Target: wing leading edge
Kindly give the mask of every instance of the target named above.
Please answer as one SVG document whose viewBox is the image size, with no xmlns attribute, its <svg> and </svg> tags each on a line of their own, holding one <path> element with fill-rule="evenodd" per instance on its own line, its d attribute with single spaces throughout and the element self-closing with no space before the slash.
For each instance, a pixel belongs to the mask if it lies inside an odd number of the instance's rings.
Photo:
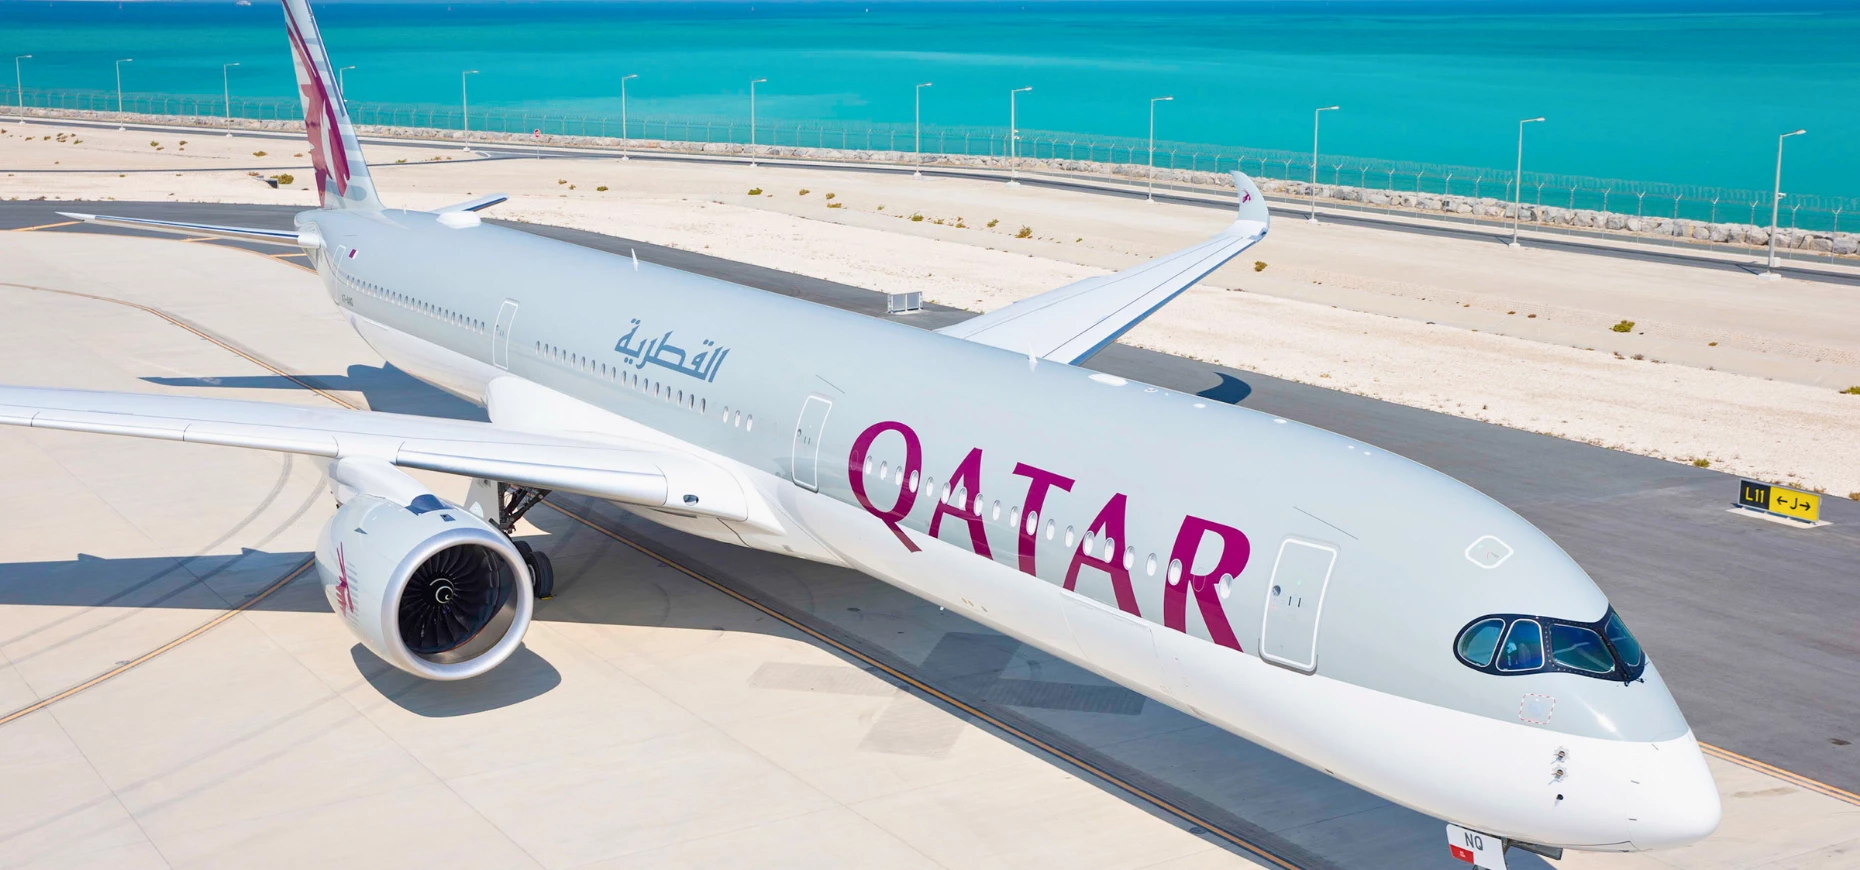
<svg viewBox="0 0 1860 870">
<path fill-rule="evenodd" d="M 749 497 L 736 477 L 713 463 L 655 445 L 592 437 L 585 439 L 522 432 L 490 424 L 364 411 L 315 408 L 246 401 L 147 394 L 0 386 L 0 424 L 260 449 L 329 458 L 373 457 L 403 468 L 428 470 L 581 494 L 678 513 L 738 521 L 749 521 Z"/>
<path fill-rule="evenodd" d="M 1025 299 L 984 315 L 938 330 L 943 334 L 1040 358 L 1072 364 L 1082 363 L 1210 273 L 1265 237 L 1270 223 L 1265 200 L 1252 180 L 1241 172 L 1233 172 L 1238 202 L 1238 218 L 1228 229 L 1207 241 L 1110 275 L 1094 277 Z"/>
</svg>

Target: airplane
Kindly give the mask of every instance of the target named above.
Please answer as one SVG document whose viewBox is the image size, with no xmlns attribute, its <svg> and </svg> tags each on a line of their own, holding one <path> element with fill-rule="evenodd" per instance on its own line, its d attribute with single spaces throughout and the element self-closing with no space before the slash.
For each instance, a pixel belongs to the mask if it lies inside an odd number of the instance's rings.
<svg viewBox="0 0 1860 870">
<path fill-rule="evenodd" d="M 1502 505 L 1448 476 L 1374 446 L 1289 420 L 1079 367 L 1084 361 L 1269 232 L 1268 206 L 1251 178 L 1235 172 L 1236 220 L 1207 241 L 1114 274 L 1085 279 L 932 333 L 483 223 L 479 212 L 505 199 L 491 195 L 430 212 L 388 209 L 378 199 L 307 0 L 282 0 L 321 206 L 296 215 L 292 232 L 77 214 L 94 223 L 301 247 L 350 325 L 393 366 L 485 407 L 490 423 L 178 396 L 0 386 L 0 423 L 287 452 L 325 459 L 337 508 L 317 540 L 315 564 L 332 609 L 367 648 L 399 669 L 430 680 L 467 680 L 511 656 L 554 578 L 548 555 L 511 536 L 517 520 L 551 491 L 588 495 L 702 538 L 859 570 L 1388 800 L 1447 821 L 1452 854 L 1482 867 L 1503 867 L 1509 846 L 1553 856 L 1564 850 L 1632 851 L 1678 846 L 1710 835 L 1720 820 L 1719 794 L 1692 731 L 1647 654 L 1589 576 L 1545 534 Z M 462 502 L 438 497 L 402 469 L 442 472 L 471 480 Z"/>
</svg>

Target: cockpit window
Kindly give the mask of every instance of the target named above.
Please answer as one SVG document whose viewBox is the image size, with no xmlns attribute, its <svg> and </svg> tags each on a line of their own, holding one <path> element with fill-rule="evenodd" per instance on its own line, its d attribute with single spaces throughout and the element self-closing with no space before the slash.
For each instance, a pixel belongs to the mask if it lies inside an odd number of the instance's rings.
<svg viewBox="0 0 1860 870">
<path fill-rule="evenodd" d="M 1457 648 L 1460 656 L 1469 663 L 1482 667 L 1490 665 L 1505 627 L 1505 620 L 1501 618 L 1489 618 L 1476 622 L 1462 632 Z"/>
<path fill-rule="evenodd" d="M 1522 614 L 1492 614 L 1476 618 L 1463 628 L 1455 640 L 1455 651 L 1464 664 L 1482 672 L 1508 676 L 1542 672 L 1560 672 L 1630 682 L 1639 679 L 1646 666 L 1645 653 L 1611 607 L 1600 620 L 1589 622 Z"/>
<path fill-rule="evenodd" d="M 1498 668 L 1502 671 L 1526 671 L 1540 669 L 1544 663 L 1541 626 L 1534 620 L 1524 619 L 1513 622 L 1498 659 Z"/>
<path fill-rule="evenodd" d="M 1588 628 L 1554 623 L 1551 627 L 1552 658 L 1558 664 L 1590 673 L 1605 674 L 1614 670 L 1614 663 L 1599 634 Z"/>
<path fill-rule="evenodd" d="M 1638 642 L 1627 629 L 1618 614 L 1611 608 L 1603 623 L 1603 632 L 1619 657 L 1626 666 L 1631 668 L 1641 666 L 1643 654 Z"/>
</svg>

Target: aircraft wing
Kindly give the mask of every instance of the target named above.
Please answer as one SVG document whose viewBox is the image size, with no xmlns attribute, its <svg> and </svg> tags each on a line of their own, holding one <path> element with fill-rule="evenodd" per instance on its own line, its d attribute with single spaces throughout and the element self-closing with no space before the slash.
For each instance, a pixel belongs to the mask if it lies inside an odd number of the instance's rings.
<svg viewBox="0 0 1860 870">
<path fill-rule="evenodd" d="M 355 456 L 374 457 L 404 468 L 428 470 L 580 494 L 679 513 L 745 522 L 749 517 L 748 494 L 734 476 L 711 462 L 657 445 L 591 436 L 580 438 L 521 432 L 493 424 L 344 409 L 302 407 L 261 402 L 149 394 L 0 386 L 0 424 L 261 449 L 334 459 Z"/>
<path fill-rule="evenodd" d="M 1265 237 L 1269 222 L 1266 204 L 1255 183 L 1237 171 L 1233 175 L 1239 201 L 1238 218 L 1226 231 L 1204 242 L 1117 273 L 1086 279 L 1009 305 L 997 310 L 937 331 L 943 334 L 1067 364 L 1078 364 L 1112 342 L 1214 270 Z"/>
<path fill-rule="evenodd" d="M 304 238 L 295 230 L 276 230 L 220 226 L 194 223 L 61 212 L 57 212 L 62 216 L 85 222 L 101 225 L 207 237 L 293 246 L 314 247 L 313 240 Z"/>
</svg>

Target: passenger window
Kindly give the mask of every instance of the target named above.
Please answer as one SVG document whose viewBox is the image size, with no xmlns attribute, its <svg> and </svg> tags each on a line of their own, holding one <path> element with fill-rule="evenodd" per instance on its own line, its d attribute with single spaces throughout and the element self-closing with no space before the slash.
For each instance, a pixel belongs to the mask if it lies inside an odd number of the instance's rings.
<svg viewBox="0 0 1860 870">
<path fill-rule="evenodd" d="M 1094 537 L 1090 532 L 1086 533 L 1081 542 L 1081 550 L 1085 555 L 1089 556 L 1093 553 L 1094 547 Z M 1071 538 L 1069 533 L 1068 538 Z"/>
<path fill-rule="evenodd" d="M 1605 674 L 1614 671 L 1614 663 L 1599 634 L 1588 628 L 1552 623 L 1551 630 L 1552 659 L 1559 665 L 1591 673 Z"/>
<path fill-rule="evenodd" d="M 1131 568 L 1134 562 L 1134 547 L 1126 546 L 1122 560 L 1122 567 L 1127 570 Z"/>
<path fill-rule="evenodd" d="M 1505 622 L 1499 618 L 1491 618 L 1480 621 L 1469 627 L 1462 633 L 1457 646 L 1458 653 L 1465 661 L 1479 667 L 1489 666 L 1497 649 L 1499 640 L 1503 633 Z"/>
<path fill-rule="evenodd" d="M 1626 628 L 1618 614 L 1611 608 L 1603 624 L 1603 631 L 1624 665 L 1629 668 L 1639 667 L 1643 660 L 1643 652 L 1638 642 Z"/>
<path fill-rule="evenodd" d="M 1148 555 L 1146 563 L 1146 576 L 1155 576 L 1157 567 L 1157 559 L 1156 554 L 1152 553 Z"/>
<path fill-rule="evenodd" d="M 1026 516 L 1024 528 L 1027 535 L 1031 536 L 1037 533 L 1039 522 L 1039 515 L 1037 511 L 1029 511 Z"/>
<path fill-rule="evenodd" d="M 1180 582 L 1182 570 L 1182 562 L 1178 559 L 1172 559 L 1169 564 L 1167 575 L 1167 582 L 1171 585 L 1175 585 Z"/>
<path fill-rule="evenodd" d="M 1021 526 L 1020 517 L 1020 508 L 1017 504 L 1010 509 L 1008 525 L 1011 527 L 1018 528 Z"/>
<path fill-rule="evenodd" d="M 911 472 L 908 484 L 909 491 L 914 493 L 918 490 L 919 484 L 919 472 L 915 470 Z"/>
<path fill-rule="evenodd" d="M 1053 539 L 1056 529 L 1055 521 L 1050 518 L 1046 521 L 1045 536 L 1048 540 Z"/>
<path fill-rule="evenodd" d="M 1529 671 L 1541 668 L 1544 663 L 1542 631 L 1540 624 L 1533 620 L 1524 619 L 1514 622 L 1504 640 L 1497 664 L 1501 671 Z"/>
<path fill-rule="evenodd" d="M 753 415 L 751 415 L 746 418 L 745 425 L 745 431 L 748 432 L 753 430 Z"/>
</svg>

